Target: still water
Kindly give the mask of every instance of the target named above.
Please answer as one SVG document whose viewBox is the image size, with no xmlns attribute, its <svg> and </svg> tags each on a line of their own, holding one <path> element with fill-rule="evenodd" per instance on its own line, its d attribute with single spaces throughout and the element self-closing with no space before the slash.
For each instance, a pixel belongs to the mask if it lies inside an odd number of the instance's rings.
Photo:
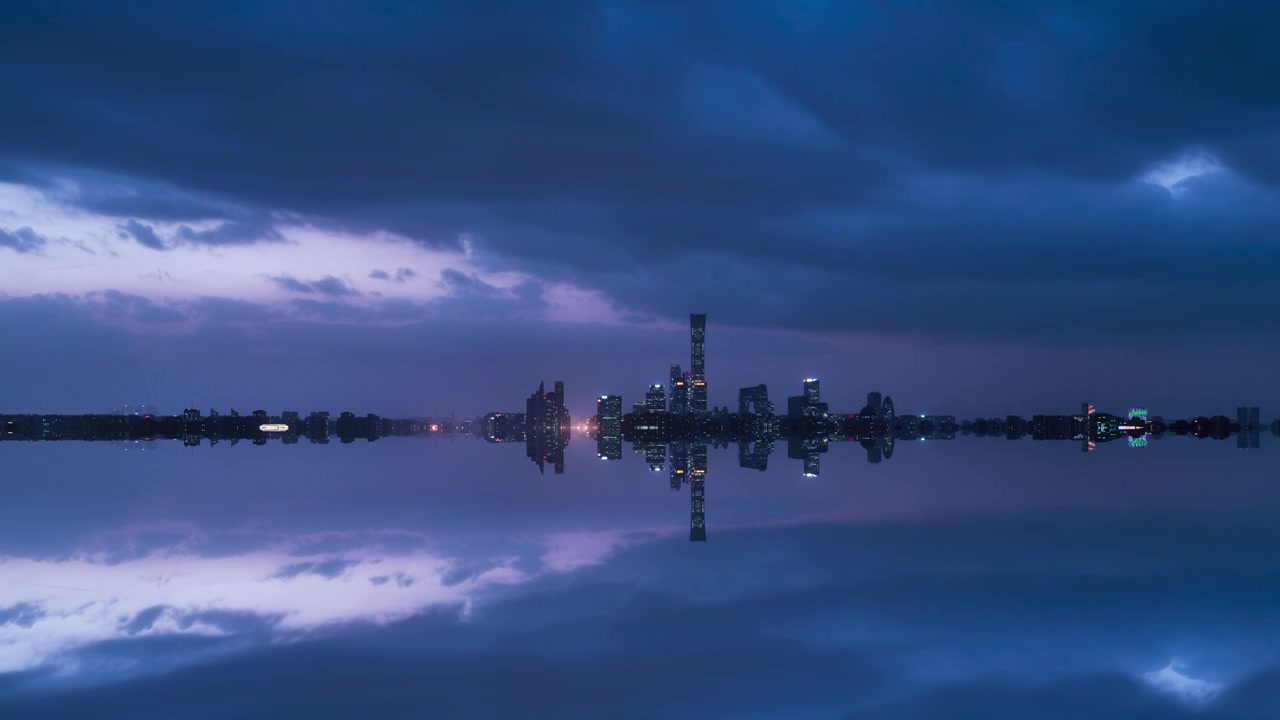
<svg viewBox="0 0 1280 720">
<path fill-rule="evenodd" d="M 1240 451 L 1231 442 L 1168 437 L 1145 448 L 1106 446 L 1086 455 L 1069 443 L 962 438 L 900 446 L 890 461 L 871 466 L 857 447 L 832 447 L 818 477 L 804 477 L 799 463 L 775 456 L 765 472 L 738 467 L 736 450 L 709 450 L 706 484 L 707 543 L 689 542 L 690 497 L 628 448 L 621 461 L 601 462 L 590 440 L 569 443 L 565 475 L 539 474 L 521 448 L 459 439 L 392 438 L 350 445 L 183 448 L 172 442 L 141 453 L 104 444 L 16 443 L 0 447 L 5 499 L 0 508 L 0 717 L 289 717 L 846 718 L 1066 717 L 1100 707 L 1099 717 L 1274 717 L 1280 702 L 1276 652 L 1280 638 L 1280 485 L 1276 481 L 1276 444 Z"/>
</svg>

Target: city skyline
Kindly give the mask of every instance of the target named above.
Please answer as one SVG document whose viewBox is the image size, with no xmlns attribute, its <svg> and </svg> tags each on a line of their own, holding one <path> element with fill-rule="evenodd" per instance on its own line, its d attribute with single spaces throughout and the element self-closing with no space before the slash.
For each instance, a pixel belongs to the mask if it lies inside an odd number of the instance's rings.
<svg viewBox="0 0 1280 720">
<path fill-rule="evenodd" d="M 689 314 L 691 371 L 683 374 L 678 363 L 670 365 L 670 385 L 651 384 L 627 414 L 621 394 L 599 395 L 595 414 L 584 424 L 573 424 L 564 381 L 557 380 L 549 391 L 544 381 L 528 396 L 524 412 L 494 411 L 470 420 L 424 417 L 392 419 L 343 411 L 334 419 L 328 411 L 313 412 L 304 418 L 295 410 L 272 416 L 260 409 L 243 418 L 233 409 L 226 417 L 213 410 L 204 418 L 198 409 L 186 409 L 181 416 L 157 416 L 152 405 L 125 406 L 123 413 L 104 415 L 0 415 L 0 440 L 79 440 L 150 441 L 157 438 L 182 439 L 187 446 L 247 439 L 258 445 L 275 438 L 290 445 L 305 437 L 310 443 L 328 444 L 331 435 L 346 445 L 360 438 L 371 442 L 383 437 L 462 433 L 480 436 L 492 443 L 522 442 L 541 472 L 549 460 L 556 474 L 564 473 L 563 450 L 576 428 L 596 440 L 600 459 L 620 460 L 623 442 L 671 445 L 680 442 L 740 444 L 740 465 L 763 470 L 776 439 L 787 438 L 789 457 L 805 460 L 805 476 L 818 476 L 818 456 L 830 442 L 862 441 L 871 464 L 889 458 L 896 440 L 953 439 L 957 434 L 1076 441 L 1086 453 L 1099 444 L 1126 437 L 1133 448 L 1170 434 L 1219 439 L 1236 436 L 1240 449 L 1257 448 L 1263 427 L 1280 437 L 1280 416 L 1264 426 L 1258 406 L 1238 406 L 1235 421 L 1224 415 L 1169 420 L 1138 407 L 1121 416 L 1097 411 L 1092 403 L 1082 403 L 1079 414 L 1018 416 L 956 420 L 956 415 L 898 414 L 892 397 L 871 390 L 861 410 L 835 413 L 821 397 L 821 379 L 804 378 L 800 394 L 787 398 L 785 414 L 777 415 L 765 383 L 739 388 L 737 413 L 724 406 L 708 406 L 708 378 L 705 367 L 706 313 Z"/>
<path fill-rule="evenodd" d="M 394 718 L 608 720 L 1276 720 L 1280 701 L 1277 449 L 1280 445 L 1280 85 L 1280 3 L 1264 0 L 821 1 L 485 0 L 2 0 L 0 17 L 0 409 L 0 719 L 255 720 Z"/>
</svg>

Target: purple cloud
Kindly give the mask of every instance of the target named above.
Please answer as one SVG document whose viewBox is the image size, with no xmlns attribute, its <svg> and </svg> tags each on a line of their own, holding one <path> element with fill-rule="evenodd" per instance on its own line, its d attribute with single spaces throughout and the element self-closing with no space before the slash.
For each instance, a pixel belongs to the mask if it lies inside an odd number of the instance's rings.
<svg viewBox="0 0 1280 720">
<path fill-rule="evenodd" d="M 36 252 L 47 244 L 47 239 L 37 233 L 31 227 L 21 227 L 16 230 L 8 231 L 0 229 L 0 247 L 5 247 L 24 254 Z"/>
<path fill-rule="evenodd" d="M 330 275 L 315 281 L 303 281 L 288 275 L 268 276 L 269 280 L 276 284 L 280 289 L 291 292 L 310 294 L 321 294 L 333 297 L 360 295 L 358 291 L 353 288 L 343 279 Z"/>
<path fill-rule="evenodd" d="M 134 219 L 131 219 L 119 226 L 119 236 L 123 238 L 130 238 L 145 247 L 159 251 L 171 249 L 157 234 L 151 226 L 142 223 Z"/>
</svg>

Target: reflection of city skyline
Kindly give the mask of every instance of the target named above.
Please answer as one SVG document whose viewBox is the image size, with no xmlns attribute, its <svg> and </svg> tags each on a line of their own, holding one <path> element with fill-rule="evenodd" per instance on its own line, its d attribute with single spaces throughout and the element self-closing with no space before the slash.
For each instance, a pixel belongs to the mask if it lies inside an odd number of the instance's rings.
<svg viewBox="0 0 1280 720">
<path fill-rule="evenodd" d="M 246 415 L 187 409 L 181 415 L 161 416 L 149 405 L 126 406 L 121 413 L 88 415 L 0 415 L 0 441 L 109 441 L 129 449 L 144 448 L 159 440 L 180 440 L 188 447 L 245 441 L 258 446 L 278 439 L 284 444 L 372 441 L 390 437 L 477 436 L 492 444 L 524 444 L 526 457 L 544 474 L 549 464 L 554 475 L 565 473 L 565 452 L 574 434 L 594 441 L 600 461 L 620 461 L 628 445 L 656 473 L 665 473 L 672 491 L 690 491 L 690 541 L 706 541 L 706 481 L 709 449 L 737 446 L 739 467 L 767 471 L 770 457 L 782 444 L 787 459 L 799 462 L 803 477 L 820 477 L 823 457 L 833 444 L 857 443 L 872 465 L 892 459 L 896 448 L 919 441 L 953 441 L 956 436 L 1074 442 L 1084 453 L 1121 439 L 1135 449 L 1169 435 L 1224 439 L 1235 436 L 1239 449 L 1257 448 L 1263 426 L 1258 407 L 1239 407 L 1234 420 L 1222 415 L 1169 420 L 1137 407 L 1123 414 L 1103 413 L 1085 402 L 1078 413 L 957 420 L 954 415 L 919 415 L 898 413 L 893 398 L 873 390 L 862 407 L 851 412 L 833 411 L 821 396 L 821 379 L 804 378 L 800 394 L 786 398 L 785 411 L 779 414 L 764 383 L 739 389 L 737 409 L 707 406 L 708 378 L 705 361 L 706 315 L 690 315 L 690 371 L 672 363 L 668 385 L 651 384 L 627 412 L 621 394 L 598 395 L 594 415 L 575 424 L 568 411 L 565 382 L 541 383 L 526 399 L 522 411 L 494 411 L 476 419 L 432 418 L 388 419 L 372 414 L 313 412 L 305 416 L 291 410 L 274 416 L 261 409 Z M 1272 433 L 1280 436 L 1280 419 L 1269 424 Z"/>
</svg>

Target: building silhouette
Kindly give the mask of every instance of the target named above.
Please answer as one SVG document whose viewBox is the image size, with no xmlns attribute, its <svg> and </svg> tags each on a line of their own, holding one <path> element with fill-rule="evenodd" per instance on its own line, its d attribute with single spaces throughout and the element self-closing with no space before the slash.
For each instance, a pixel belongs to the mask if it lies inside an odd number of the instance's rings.
<svg viewBox="0 0 1280 720">
<path fill-rule="evenodd" d="M 703 442 L 692 443 L 689 449 L 689 479 L 691 508 L 690 529 L 690 542 L 705 542 L 707 538 L 705 512 L 705 484 L 707 468 L 707 444 Z"/>
<path fill-rule="evenodd" d="M 645 397 L 644 407 L 647 412 L 665 412 L 667 408 L 665 391 L 663 385 L 659 384 L 650 385 Z"/>
<path fill-rule="evenodd" d="M 669 411 L 674 414 L 683 414 L 689 412 L 690 404 L 690 394 L 688 381 L 680 364 L 673 364 L 670 369 L 669 395 L 670 400 Z"/>
<path fill-rule="evenodd" d="M 569 440 L 571 424 L 565 401 L 564 383 L 557 380 L 552 391 L 546 391 L 544 383 L 540 383 L 539 388 L 526 400 L 526 454 L 538 467 L 540 472 L 544 472 L 545 464 L 552 463 L 554 474 L 564 474 L 564 452 Z"/>
<path fill-rule="evenodd" d="M 615 395 L 602 395 L 597 401 L 597 456 L 605 460 L 619 460 L 622 456 L 622 432 L 623 402 L 621 396 Z"/>
<path fill-rule="evenodd" d="M 706 413 L 708 409 L 708 394 L 705 370 L 705 346 L 706 314 L 690 314 L 691 341 L 690 396 L 690 410 L 696 414 Z"/>
</svg>

